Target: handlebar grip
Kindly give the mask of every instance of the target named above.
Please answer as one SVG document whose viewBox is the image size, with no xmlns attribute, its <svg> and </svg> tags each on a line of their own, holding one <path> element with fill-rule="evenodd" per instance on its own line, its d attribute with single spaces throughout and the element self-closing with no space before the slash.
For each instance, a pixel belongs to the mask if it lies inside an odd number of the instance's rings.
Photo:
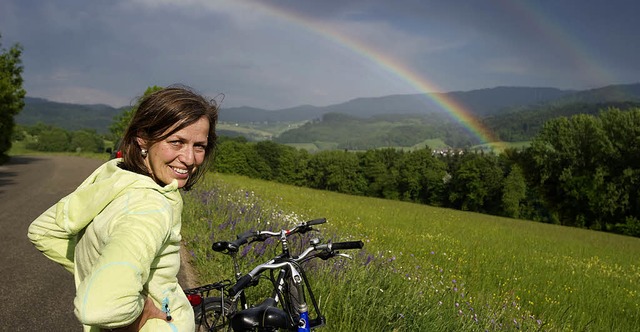
<svg viewBox="0 0 640 332">
<path fill-rule="evenodd" d="M 212 250 L 216 251 L 217 252 L 223 252 L 229 250 L 229 242 L 225 241 L 219 241 L 212 244 Z"/>
<path fill-rule="evenodd" d="M 363 248 L 364 244 L 362 241 L 349 241 L 345 242 L 341 242 L 333 243 L 331 247 L 332 250 L 349 249 L 359 249 Z"/>
<path fill-rule="evenodd" d="M 236 252 L 237 251 L 239 247 L 247 243 L 250 237 L 255 235 L 256 233 L 252 231 L 248 231 L 237 236 L 238 238 L 234 241 L 230 242 L 231 246 L 235 247 Z"/>
<path fill-rule="evenodd" d="M 311 226 L 321 224 L 326 223 L 326 218 L 320 218 L 318 219 L 311 220 L 307 222 L 306 223 L 307 226 Z"/>
<path fill-rule="evenodd" d="M 245 239 L 255 235 L 256 233 L 256 232 L 249 230 L 237 236 L 238 239 L 245 238 Z"/>
<path fill-rule="evenodd" d="M 229 294 L 230 296 L 234 296 L 239 292 L 245 288 L 251 283 L 252 279 L 251 275 L 247 274 L 243 276 L 236 282 L 236 284 L 229 289 Z"/>
<path fill-rule="evenodd" d="M 231 242 L 230 243 L 230 247 L 231 247 L 237 251 L 240 246 L 247 243 L 248 242 L 248 238 L 243 237 Z"/>
</svg>

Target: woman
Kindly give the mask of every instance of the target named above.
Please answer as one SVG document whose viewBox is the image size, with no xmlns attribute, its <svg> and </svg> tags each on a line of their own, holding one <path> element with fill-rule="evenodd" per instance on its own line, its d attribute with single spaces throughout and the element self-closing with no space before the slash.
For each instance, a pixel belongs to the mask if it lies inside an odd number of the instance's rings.
<svg viewBox="0 0 640 332">
<path fill-rule="evenodd" d="M 133 117 L 122 141 L 122 159 L 114 159 L 102 165 L 73 192 L 46 211 L 29 226 L 28 236 L 36 248 L 74 274 L 76 288 L 75 313 L 86 331 L 194 331 L 193 311 L 176 279 L 180 264 L 179 252 L 182 204 L 179 188 L 190 189 L 206 171 L 216 142 L 215 127 L 218 111 L 216 104 L 184 87 L 169 87 L 156 92 L 143 99 Z"/>
</svg>

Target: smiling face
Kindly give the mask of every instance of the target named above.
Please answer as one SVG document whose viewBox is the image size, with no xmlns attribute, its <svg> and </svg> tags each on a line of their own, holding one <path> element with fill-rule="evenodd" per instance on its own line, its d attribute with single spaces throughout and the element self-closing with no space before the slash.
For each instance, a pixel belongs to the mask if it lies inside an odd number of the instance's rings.
<svg viewBox="0 0 640 332">
<path fill-rule="evenodd" d="M 188 179 L 203 162 L 205 158 L 205 151 L 210 125 L 207 117 L 202 117 L 194 123 L 184 128 L 173 133 L 163 140 L 154 143 L 149 146 L 145 140 L 137 138 L 140 147 L 148 150 L 147 156 L 144 158 L 144 162 L 152 177 L 159 185 L 166 185 L 171 183 L 174 179 L 178 181 L 178 188 L 184 187 Z"/>
</svg>

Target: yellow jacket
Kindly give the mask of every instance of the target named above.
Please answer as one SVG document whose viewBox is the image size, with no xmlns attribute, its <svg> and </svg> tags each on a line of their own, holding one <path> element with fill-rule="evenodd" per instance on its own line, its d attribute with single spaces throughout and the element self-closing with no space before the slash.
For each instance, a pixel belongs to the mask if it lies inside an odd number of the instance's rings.
<svg viewBox="0 0 640 332">
<path fill-rule="evenodd" d="M 47 210 L 30 225 L 27 235 L 39 251 L 75 275 L 76 295 L 74 301 L 76 316 L 84 326 L 84 331 L 98 331 L 102 328 L 109 329 L 129 325 L 141 314 L 145 296 L 150 297 L 159 308 L 164 309 L 167 304 L 173 319 L 171 323 L 158 319 L 149 320 L 141 331 L 195 331 L 193 310 L 177 280 L 180 263 L 179 255 L 182 201 L 176 181 L 164 187 L 159 186 L 149 177 L 120 169 L 117 165 L 120 159 L 114 159 L 102 165 L 72 193 Z"/>
</svg>

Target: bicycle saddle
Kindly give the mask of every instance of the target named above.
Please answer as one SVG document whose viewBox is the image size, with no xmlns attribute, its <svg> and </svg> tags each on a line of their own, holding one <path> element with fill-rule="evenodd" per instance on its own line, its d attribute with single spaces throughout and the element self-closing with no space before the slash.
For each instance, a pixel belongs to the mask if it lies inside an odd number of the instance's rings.
<svg viewBox="0 0 640 332">
<path fill-rule="evenodd" d="M 282 310 L 276 307 L 276 301 L 272 298 L 268 298 L 259 305 L 248 309 L 237 312 L 231 319 L 232 327 L 235 330 L 240 330 L 242 331 L 260 327 L 264 327 L 285 328 L 289 329 L 293 327 L 288 319 L 287 314 Z"/>
</svg>

